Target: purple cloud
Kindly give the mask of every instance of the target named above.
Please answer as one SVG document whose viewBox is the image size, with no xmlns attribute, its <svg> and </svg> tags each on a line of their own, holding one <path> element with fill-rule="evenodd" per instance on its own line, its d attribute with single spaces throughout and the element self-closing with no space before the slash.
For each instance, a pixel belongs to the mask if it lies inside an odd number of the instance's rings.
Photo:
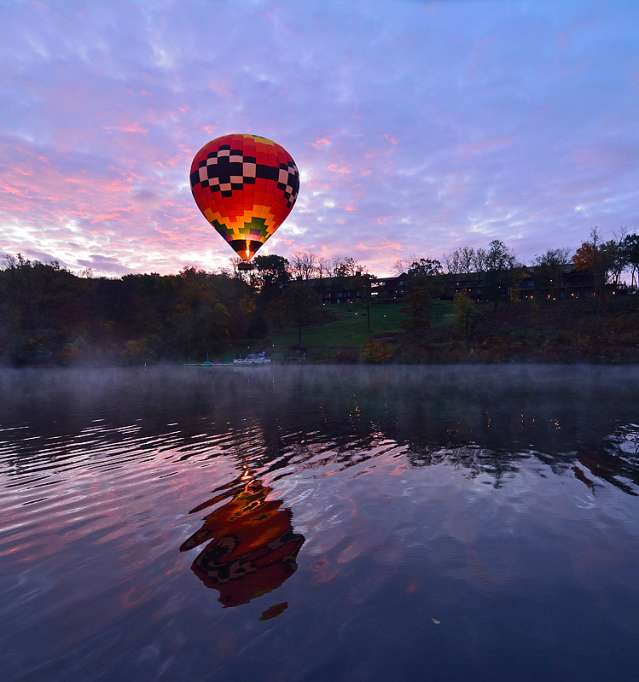
<svg viewBox="0 0 639 682">
<path fill-rule="evenodd" d="M 639 229 L 639 52 L 633 28 L 639 21 L 639 6 L 633 2 L 465 2 L 235 3 L 195 1 L 136 4 L 115 1 L 107 4 L 16 2 L 2 8 L 0 44 L 4 84 L 0 90 L 0 252 L 48 253 L 74 268 L 90 267 L 114 274 L 132 271 L 175 272 L 188 263 L 209 268 L 226 265 L 231 252 L 200 216 L 191 199 L 187 175 L 192 156 L 207 139 L 232 131 L 253 132 L 275 138 L 291 152 L 302 172 L 301 194 L 292 215 L 263 250 L 287 255 L 297 250 L 356 255 L 379 273 L 389 272 L 401 254 L 438 256 L 462 244 L 481 245 L 494 238 L 505 239 L 525 261 L 546 247 L 576 246 L 595 224 L 607 235 L 623 226 Z"/>
</svg>

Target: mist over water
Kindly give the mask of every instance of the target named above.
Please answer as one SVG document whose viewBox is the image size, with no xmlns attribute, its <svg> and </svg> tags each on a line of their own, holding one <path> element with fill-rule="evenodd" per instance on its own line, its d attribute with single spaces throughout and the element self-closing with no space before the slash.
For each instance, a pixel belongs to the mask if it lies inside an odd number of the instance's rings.
<svg viewBox="0 0 639 682">
<path fill-rule="evenodd" d="M 639 662 L 636 640 L 639 602 L 639 367 L 530 366 L 187 368 L 112 370 L 6 370 L 0 374 L 0 665 L 9 680 L 335 680 L 410 679 L 574 680 L 631 679 Z"/>
</svg>

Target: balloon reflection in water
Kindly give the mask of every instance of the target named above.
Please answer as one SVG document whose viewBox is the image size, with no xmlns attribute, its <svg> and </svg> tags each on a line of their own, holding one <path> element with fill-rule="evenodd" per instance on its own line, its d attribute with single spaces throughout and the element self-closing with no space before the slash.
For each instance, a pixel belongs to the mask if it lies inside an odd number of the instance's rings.
<svg viewBox="0 0 639 682">
<path fill-rule="evenodd" d="M 206 586 L 220 591 L 219 601 L 226 607 L 238 606 L 274 590 L 289 578 L 297 569 L 296 558 L 305 540 L 304 536 L 293 531 L 291 510 L 282 506 L 283 500 L 266 500 L 272 489 L 253 479 L 247 471 L 243 476 L 227 485 L 227 490 L 192 510 L 193 514 L 232 495 L 231 500 L 205 517 L 203 526 L 182 544 L 179 551 L 187 551 L 204 543 L 208 542 L 193 562 L 192 570 Z"/>
</svg>

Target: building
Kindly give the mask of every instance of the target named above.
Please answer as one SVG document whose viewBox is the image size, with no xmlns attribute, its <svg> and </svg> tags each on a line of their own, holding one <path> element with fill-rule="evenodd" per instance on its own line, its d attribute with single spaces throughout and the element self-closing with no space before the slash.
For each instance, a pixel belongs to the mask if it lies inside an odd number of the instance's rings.
<svg viewBox="0 0 639 682">
<path fill-rule="evenodd" d="M 477 272 L 439 275 L 432 277 L 433 294 L 443 300 L 452 300 L 456 294 L 464 294 L 476 302 L 494 300 L 496 286 L 501 300 L 516 300 L 526 302 L 578 299 L 593 295 L 594 285 L 592 273 L 587 270 L 579 270 L 572 264 L 566 264 L 553 271 L 535 266 L 522 266 L 497 274 L 497 281 L 494 277 L 495 273 Z M 371 302 L 381 304 L 399 303 L 407 295 L 410 279 L 406 273 L 391 277 L 378 277 L 360 274 L 352 276 L 317 278 L 295 281 L 296 285 L 309 286 L 317 290 L 323 304 L 338 304 Z"/>
<path fill-rule="evenodd" d="M 312 287 L 319 295 L 323 304 L 344 304 L 365 302 L 368 301 L 371 291 L 371 283 L 376 279 L 372 276 L 359 274 L 360 275 L 347 276 L 315 278 L 304 280 L 295 280 L 291 283 L 296 286 L 301 286 Z"/>
<path fill-rule="evenodd" d="M 498 285 L 502 300 L 522 300 L 520 301 L 574 299 L 592 295 L 594 290 L 592 272 L 576 269 L 572 263 L 559 267 L 554 274 L 536 266 L 522 266 L 503 273 L 502 284 L 496 283 L 488 272 L 476 272 L 438 275 L 432 278 L 434 291 L 438 297 L 444 300 L 452 300 L 456 294 L 464 294 L 476 302 L 492 299 L 489 289 Z M 378 302 L 397 302 L 405 296 L 408 286 L 408 277 L 405 273 L 396 277 L 376 278 L 371 285 L 372 300 Z"/>
</svg>

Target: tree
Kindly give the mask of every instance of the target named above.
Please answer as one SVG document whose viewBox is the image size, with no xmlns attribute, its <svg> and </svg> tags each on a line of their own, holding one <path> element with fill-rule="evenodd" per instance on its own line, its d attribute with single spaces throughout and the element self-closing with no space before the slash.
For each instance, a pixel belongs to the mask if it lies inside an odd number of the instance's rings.
<svg viewBox="0 0 639 682">
<path fill-rule="evenodd" d="M 318 261 L 315 255 L 310 252 L 298 252 L 293 254 L 290 265 L 290 270 L 294 279 L 304 280 L 308 280 L 314 277 L 318 272 Z"/>
<path fill-rule="evenodd" d="M 499 272 L 509 270 L 513 268 L 515 264 L 515 256 L 505 244 L 500 240 L 494 240 L 490 242 L 488 250 L 483 259 L 484 266 L 487 271 L 495 271 Z"/>
<path fill-rule="evenodd" d="M 570 263 L 570 251 L 567 247 L 548 250 L 534 259 L 533 264 L 536 269 L 535 278 L 539 287 L 548 290 L 553 297 L 554 292 L 560 287 L 563 280 L 563 273 L 565 266 Z"/>
<path fill-rule="evenodd" d="M 559 268 L 563 267 L 571 262 L 570 253 L 570 249 L 566 248 L 558 248 L 556 249 L 549 249 L 544 254 L 537 256 L 534 260 L 533 264 L 538 267 Z"/>
<path fill-rule="evenodd" d="M 464 246 L 457 249 L 450 254 L 444 256 L 444 263 L 447 273 L 452 274 L 467 274 L 476 270 L 476 253 L 473 247 Z"/>
<path fill-rule="evenodd" d="M 605 298 L 609 274 L 613 268 L 617 255 L 617 246 L 615 241 L 602 243 L 599 234 L 598 229 L 594 228 L 591 232 L 590 241 L 583 242 L 574 254 L 573 259 L 576 269 L 584 271 L 590 271 L 593 279 L 593 287 L 596 294 L 601 298 Z"/>
<path fill-rule="evenodd" d="M 317 262 L 317 275 L 319 279 L 330 277 L 331 273 L 331 267 L 330 263 L 328 259 L 324 257 L 318 257 Z"/>
<path fill-rule="evenodd" d="M 486 260 L 487 258 L 487 252 L 484 248 L 479 248 L 474 252 L 473 259 L 473 268 L 475 272 L 483 272 L 487 270 Z"/>
<path fill-rule="evenodd" d="M 622 248 L 623 241 L 610 240 L 602 245 L 605 257 L 609 264 L 609 270 L 607 278 L 613 285 L 618 286 L 624 269 L 626 268 L 627 262 L 624 249 Z"/>
<path fill-rule="evenodd" d="M 479 250 L 475 253 L 482 251 L 481 257 L 483 270 L 485 273 L 485 288 L 487 299 L 493 302 L 495 310 L 497 309 L 498 303 L 510 287 L 513 280 L 513 270 L 515 263 L 515 256 L 505 244 L 499 240 L 492 240 L 487 251 Z"/>
<path fill-rule="evenodd" d="M 366 274 L 366 267 L 354 258 L 349 256 L 350 257 L 337 257 L 333 260 L 332 267 L 332 273 L 333 277 L 353 277 L 359 274 Z"/>
<path fill-rule="evenodd" d="M 393 265 L 393 272 L 398 276 L 405 274 L 413 263 L 419 260 L 419 255 L 411 254 L 407 256 L 402 258 L 398 258 Z"/>
<path fill-rule="evenodd" d="M 437 276 L 441 274 L 442 268 L 441 263 L 436 259 L 422 258 L 412 262 L 406 273 L 408 290 L 404 310 L 406 317 L 403 327 L 414 337 L 418 337 L 430 328 L 431 324 L 433 298 L 438 292 L 438 285 Z"/>
<path fill-rule="evenodd" d="M 56 263 L 43 263 L 19 257 L 7 260 L 7 266 L 0 270 L 0 355 L 13 364 L 45 362 L 127 361 L 168 360 L 200 357 L 223 350 L 228 343 L 245 337 L 253 321 L 259 318 L 256 292 L 243 282 L 228 275 L 209 273 L 189 266 L 176 275 L 161 276 L 157 273 L 128 275 L 120 279 L 79 277 Z"/>
<path fill-rule="evenodd" d="M 245 262 L 238 256 L 233 256 L 228 259 L 231 271 L 233 277 L 248 284 L 251 282 L 251 270 L 243 270 L 239 267 Z"/>
<path fill-rule="evenodd" d="M 625 235 L 621 243 L 621 249 L 625 261 L 626 267 L 630 267 L 631 273 L 631 285 L 634 286 L 639 285 L 639 234 L 634 233 Z"/>
<path fill-rule="evenodd" d="M 192 267 L 185 267 L 174 281 L 175 289 L 173 320 L 174 324 L 174 338 L 177 343 L 179 356 L 187 358 L 208 356 L 209 352 L 218 352 L 224 349 L 229 339 L 228 322 L 229 315 L 227 307 L 219 298 L 218 292 L 213 285 L 213 277 L 203 270 Z"/>
<path fill-rule="evenodd" d="M 398 277 L 405 273 L 407 266 L 406 268 L 405 263 L 402 259 L 398 259 L 394 262 L 393 267 L 393 271 L 397 277 Z"/>
<path fill-rule="evenodd" d="M 430 329 L 432 312 L 432 297 L 428 286 L 422 279 L 412 280 L 409 286 L 404 306 L 402 310 L 405 316 L 402 325 L 409 335 L 417 339 Z"/>
<path fill-rule="evenodd" d="M 256 269 L 253 275 L 255 282 L 259 288 L 266 297 L 273 295 L 276 291 L 280 289 L 290 280 L 289 262 L 286 258 L 273 254 L 266 256 L 256 256 L 253 261 Z"/>
<path fill-rule="evenodd" d="M 15 257 L 5 258 L 6 266 L 2 273 L 0 285 L 0 318 L 3 322 L 0 354 L 5 355 L 11 362 L 24 363 L 43 361 L 52 357 L 69 339 L 80 335 L 89 318 L 88 294 L 91 288 L 91 282 L 78 277 L 55 261 L 44 263 L 36 260 L 32 261 L 19 254 Z"/>
<path fill-rule="evenodd" d="M 415 261 L 409 267 L 407 274 L 410 278 L 420 278 L 433 277 L 441 274 L 443 268 L 439 260 L 427 258 L 422 258 Z"/>
<path fill-rule="evenodd" d="M 466 346 L 468 346 L 476 324 L 478 316 L 475 305 L 469 297 L 463 293 L 457 293 L 453 300 L 454 317 L 456 326 L 462 335 L 464 339 Z"/>
</svg>

